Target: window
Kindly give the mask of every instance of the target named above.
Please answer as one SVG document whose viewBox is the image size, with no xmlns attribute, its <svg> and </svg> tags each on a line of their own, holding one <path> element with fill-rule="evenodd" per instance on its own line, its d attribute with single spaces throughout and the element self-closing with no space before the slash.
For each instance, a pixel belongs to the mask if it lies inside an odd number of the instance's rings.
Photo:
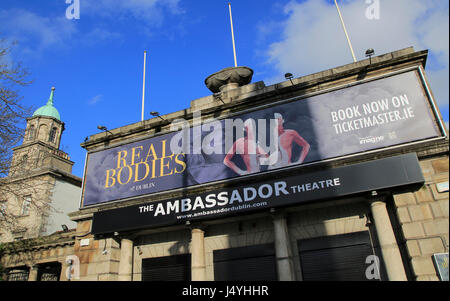
<svg viewBox="0 0 450 301">
<path fill-rule="evenodd" d="M 35 129 L 34 125 L 32 125 L 29 127 L 28 134 L 28 140 L 30 140 L 34 139 L 35 133 Z"/>
<path fill-rule="evenodd" d="M 48 263 L 42 264 L 38 266 L 38 278 L 37 276 L 38 281 L 59 281 L 60 276 L 62 267 L 60 262 L 52 262 Z"/>
<path fill-rule="evenodd" d="M 22 207 L 22 211 L 21 214 L 24 215 L 28 215 L 29 213 L 29 211 L 31 203 L 31 196 L 25 196 L 24 199 Z"/>
<path fill-rule="evenodd" d="M 55 140 L 57 129 L 58 128 L 54 127 L 50 130 L 49 138 L 49 142 L 55 142 Z"/>
<path fill-rule="evenodd" d="M 29 268 L 27 267 L 20 267 L 12 269 L 7 273 L 7 281 L 28 281 L 29 273 Z"/>
</svg>

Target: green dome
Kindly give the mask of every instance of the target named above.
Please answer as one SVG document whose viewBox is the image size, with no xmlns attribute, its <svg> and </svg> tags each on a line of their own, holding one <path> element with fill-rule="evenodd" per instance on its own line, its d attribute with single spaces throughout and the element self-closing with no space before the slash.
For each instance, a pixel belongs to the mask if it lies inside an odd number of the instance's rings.
<svg viewBox="0 0 450 301">
<path fill-rule="evenodd" d="M 46 105 L 41 107 L 34 112 L 33 117 L 36 116 L 43 116 L 52 117 L 60 121 L 60 115 L 56 108 L 53 105 L 53 100 L 54 92 L 55 88 L 53 87 L 51 92 L 50 97 Z"/>
</svg>

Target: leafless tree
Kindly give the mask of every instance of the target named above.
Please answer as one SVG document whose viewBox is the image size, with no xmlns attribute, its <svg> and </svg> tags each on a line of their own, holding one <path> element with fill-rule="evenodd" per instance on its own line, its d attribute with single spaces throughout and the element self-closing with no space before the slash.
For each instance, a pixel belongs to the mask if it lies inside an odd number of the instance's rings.
<svg viewBox="0 0 450 301">
<path fill-rule="evenodd" d="M 19 63 L 13 63 L 11 56 L 11 49 L 16 44 L 5 39 L 0 39 L 0 177 L 4 177 L 8 175 L 13 147 L 23 138 L 24 130 L 21 126 L 26 118 L 30 116 L 32 109 L 23 105 L 23 100 L 18 91 L 21 87 L 27 86 L 32 82 L 28 80 L 29 75 L 28 71 Z"/>
<path fill-rule="evenodd" d="M 29 73 L 20 63 L 15 63 L 11 56 L 11 50 L 17 44 L 4 39 L 0 39 L 0 228 L 5 229 L 11 232 L 20 231 L 23 226 L 17 221 L 21 214 L 20 207 L 23 203 L 23 195 L 31 195 L 29 210 L 37 213 L 41 215 L 47 213 L 50 208 L 47 198 L 43 197 L 52 181 L 51 177 L 39 176 L 39 171 L 32 171 L 29 167 L 33 165 L 25 160 L 15 160 L 12 162 L 13 147 L 19 144 L 25 133 L 24 127 L 26 118 L 31 116 L 33 108 L 23 105 L 23 98 L 20 94 L 20 89 L 30 84 Z M 8 209 L 10 209 L 11 204 L 20 210 L 6 210 L 4 200 L 8 200 Z M 38 160 L 46 160 L 45 155 L 39 154 Z M 30 153 L 26 157 L 30 159 L 37 156 Z"/>
</svg>

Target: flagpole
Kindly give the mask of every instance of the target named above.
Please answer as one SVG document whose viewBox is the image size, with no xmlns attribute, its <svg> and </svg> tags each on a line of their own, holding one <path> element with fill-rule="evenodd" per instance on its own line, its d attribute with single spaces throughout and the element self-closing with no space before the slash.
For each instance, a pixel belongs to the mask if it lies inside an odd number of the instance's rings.
<svg viewBox="0 0 450 301">
<path fill-rule="evenodd" d="M 144 109 L 145 91 L 145 85 L 146 67 L 146 55 L 147 51 L 144 51 L 144 62 L 143 75 L 143 79 L 142 96 L 142 106 L 141 117 L 141 121 L 145 120 L 144 119 Z"/>
<path fill-rule="evenodd" d="M 235 67 L 237 67 L 237 62 L 236 51 L 235 42 L 234 33 L 232 17 L 231 3 L 230 2 L 228 3 L 229 7 L 230 21 L 231 27 L 232 39 L 233 47 L 234 59 Z"/>
<path fill-rule="evenodd" d="M 354 62 L 357 62 L 353 49 L 349 36 L 346 29 L 345 24 L 340 11 L 338 4 L 336 0 L 334 0 L 336 6 L 340 19 L 343 29 L 345 33 L 350 50 L 353 58 Z"/>
</svg>

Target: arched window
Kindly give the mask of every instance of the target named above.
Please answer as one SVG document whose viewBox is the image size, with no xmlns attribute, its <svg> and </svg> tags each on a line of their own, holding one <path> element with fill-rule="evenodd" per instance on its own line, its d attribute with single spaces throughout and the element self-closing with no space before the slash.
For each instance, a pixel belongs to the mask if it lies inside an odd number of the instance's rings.
<svg viewBox="0 0 450 301">
<path fill-rule="evenodd" d="M 49 134 L 48 127 L 46 124 L 41 124 L 39 127 L 38 133 L 37 136 L 39 140 L 44 141 L 49 138 Z"/>
<path fill-rule="evenodd" d="M 49 142 L 55 142 L 55 140 L 57 129 L 58 128 L 54 127 L 50 130 L 49 138 Z"/>
<path fill-rule="evenodd" d="M 28 134 L 28 140 L 33 140 L 35 135 L 35 127 L 36 126 L 32 125 L 29 127 Z"/>
</svg>

